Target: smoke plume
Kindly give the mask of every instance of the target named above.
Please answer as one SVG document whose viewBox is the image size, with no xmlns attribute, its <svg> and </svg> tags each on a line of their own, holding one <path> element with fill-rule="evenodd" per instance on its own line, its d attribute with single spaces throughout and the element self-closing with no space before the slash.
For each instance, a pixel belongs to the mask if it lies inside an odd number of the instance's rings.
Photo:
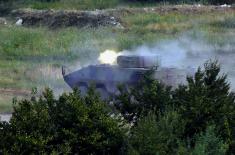
<svg viewBox="0 0 235 155">
<path fill-rule="evenodd" d="M 194 38 L 187 35 L 182 35 L 176 39 L 172 40 L 163 41 L 154 45 L 142 45 L 134 49 L 130 50 L 125 50 L 121 52 L 121 54 L 150 55 L 158 55 L 160 59 L 160 63 L 162 67 L 173 67 L 181 69 L 192 68 L 196 69 L 204 64 L 208 60 L 218 60 L 221 66 L 221 72 L 228 75 L 228 81 L 231 85 L 233 90 L 235 89 L 235 60 L 234 62 L 235 54 L 235 44 L 230 43 L 222 44 L 224 45 L 212 44 L 209 43 L 201 36 Z"/>
</svg>

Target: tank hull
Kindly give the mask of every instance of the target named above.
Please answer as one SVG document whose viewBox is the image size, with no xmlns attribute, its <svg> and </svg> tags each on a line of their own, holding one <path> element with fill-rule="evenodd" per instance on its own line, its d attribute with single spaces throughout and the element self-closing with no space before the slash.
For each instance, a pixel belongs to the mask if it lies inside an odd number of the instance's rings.
<svg viewBox="0 0 235 155">
<path fill-rule="evenodd" d="M 137 84 L 139 80 L 144 76 L 142 75 L 151 69 L 149 68 L 125 68 L 117 66 L 105 65 L 91 65 L 89 66 L 88 66 L 73 72 L 66 75 L 64 75 L 64 79 L 67 84 L 72 88 L 77 88 L 81 89 L 82 93 L 82 94 L 86 94 L 87 89 L 92 83 L 98 91 L 99 91 L 102 98 L 106 98 L 113 95 L 118 93 L 118 89 L 117 86 L 121 84 L 123 84 L 127 86 L 131 86 Z M 189 72 L 184 70 L 173 68 L 161 68 L 161 67 L 154 70 L 153 78 L 158 80 L 163 83 L 170 86 L 175 87 L 179 84 L 184 84 L 186 81 L 186 76 L 187 76 Z"/>
</svg>

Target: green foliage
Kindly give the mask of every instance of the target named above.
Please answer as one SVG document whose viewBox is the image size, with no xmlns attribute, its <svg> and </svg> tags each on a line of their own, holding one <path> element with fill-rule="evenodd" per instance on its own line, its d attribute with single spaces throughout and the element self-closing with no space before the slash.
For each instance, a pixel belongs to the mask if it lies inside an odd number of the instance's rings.
<svg viewBox="0 0 235 155">
<path fill-rule="evenodd" d="M 55 152 L 65 154 L 69 153 L 94 154 L 107 154 L 115 152 L 118 153 L 122 146 L 124 134 L 115 118 L 110 117 L 110 110 L 91 89 L 87 97 L 81 98 L 78 91 L 75 90 L 74 93 L 64 94 L 57 99 L 54 98 L 51 90 L 46 90 L 43 97 L 37 100 L 33 99 L 20 101 L 14 109 L 14 112 L 10 124 L 6 123 L 1 123 L 0 134 L 1 141 L 0 142 L 0 151 L 12 154 L 50 153 Z"/>
<path fill-rule="evenodd" d="M 226 153 L 227 148 L 228 150 L 228 145 L 224 143 L 222 139 L 216 136 L 215 132 L 215 128 L 214 126 L 210 126 L 206 129 L 205 133 L 200 133 L 202 134 L 197 135 L 196 140 L 195 147 L 192 152 L 192 155 L 225 155 Z"/>
<path fill-rule="evenodd" d="M 1 2 L 2 1 L 6 5 L 11 5 L 12 9 L 22 7 L 29 7 L 35 9 L 47 9 L 51 8 L 58 9 L 76 9 L 80 10 L 91 9 L 103 9 L 112 7 L 116 7 L 119 3 L 120 5 L 121 0 L 4 0 L 0 0 L 0 4 Z"/>
<path fill-rule="evenodd" d="M 150 112 L 148 115 L 140 119 L 137 124 L 133 129 L 129 141 L 129 145 L 128 154 L 149 155 L 162 154 L 160 155 L 175 154 L 182 155 L 186 154 L 193 155 L 225 155 L 228 148 L 228 144 L 224 143 L 225 142 L 221 138 L 217 136 L 215 126 L 208 126 L 205 132 L 201 132 L 191 139 L 183 140 L 181 136 L 185 130 L 185 126 L 184 121 L 181 117 L 179 113 L 172 109 L 167 109 L 169 110 L 162 115 L 161 113 L 157 118 L 155 114 Z M 194 146 L 187 145 L 193 141 L 196 141 Z"/>
<path fill-rule="evenodd" d="M 211 25 L 217 27 L 221 27 L 231 29 L 235 28 L 235 18 L 225 18 L 224 20 L 211 23 Z"/>
<path fill-rule="evenodd" d="M 175 111 L 174 110 L 170 110 L 166 112 L 165 111 L 164 115 L 160 114 L 156 117 L 155 113 L 150 112 L 147 116 L 142 118 L 138 121 L 136 126 L 133 129 L 131 134 L 130 141 L 129 154 L 131 154 L 135 151 L 135 154 L 146 155 L 152 155 L 159 154 L 163 155 L 170 154 L 177 154 L 182 147 L 184 147 L 182 142 L 180 138 L 180 136 L 183 132 L 184 128 L 184 124 L 181 119 L 179 114 Z"/>
<path fill-rule="evenodd" d="M 148 14 L 142 13 L 138 13 L 132 14 L 128 16 L 124 16 L 123 21 L 127 23 L 128 28 L 132 29 L 136 34 L 141 34 L 144 41 L 145 40 L 149 38 L 144 38 L 147 36 L 145 36 L 147 32 L 151 32 L 163 34 L 176 34 L 181 31 L 184 30 L 188 29 L 192 27 L 190 23 L 190 19 L 189 17 L 179 13 L 170 13 L 170 12 L 162 16 L 161 14 L 151 13 L 146 13 Z"/>
<path fill-rule="evenodd" d="M 187 77 L 188 85 L 181 87 L 175 91 L 173 97 L 175 101 L 175 105 L 179 106 L 180 112 L 185 120 L 186 124 L 185 137 L 190 137 L 205 130 L 208 124 L 214 123 L 218 131 L 223 138 L 231 144 L 232 139 L 234 139 L 235 131 L 233 127 L 235 122 L 234 119 L 235 113 L 234 94 L 230 92 L 230 87 L 227 81 L 226 75 L 219 76 L 220 68 L 217 62 L 208 62 L 204 64 L 204 69 L 203 71 L 199 68 L 194 77 Z"/>
<path fill-rule="evenodd" d="M 24 7 L 24 8 L 29 7 L 35 9 L 76 9 L 80 10 L 91 9 L 89 10 L 100 9 L 113 8 L 117 7 L 121 5 L 122 6 L 132 7 L 132 6 L 136 7 L 151 6 L 156 6 L 166 4 L 192 4 L 196 3 L 211 4 L 216 4 L 214 5 L 223 4 L 232 4 L 235 2 L 232 0 L 0 0 L 0 13 L 7 14 L 13 9 Z"/>
</svg>

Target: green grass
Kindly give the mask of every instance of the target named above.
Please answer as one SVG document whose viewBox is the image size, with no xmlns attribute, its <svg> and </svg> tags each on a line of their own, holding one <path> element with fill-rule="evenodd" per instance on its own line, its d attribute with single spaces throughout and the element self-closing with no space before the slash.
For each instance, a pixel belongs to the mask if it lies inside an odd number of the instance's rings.
<svg viewBox="0 0 235 155">
<path fill-rule="evenodd" d="M 84 65 L 88 61 L 95 62 L 94 57 L 98 57 L 99 53 L 107 49 L 113 49 L 119 51 L 126 49 L 131 49 L 144 44 L 154 44 L 163 40 L 174 39 L 180 36 L 186 32 L 191 32 L 192 37 L 199 33 L 203 34 L 208 43 L 214 45 L 221 45 L 234 42 L 235 32 L 233 25 L 235 13 L 228 13 L 194 14 L 170 13 L 162 15 L 149 13 L 126 14 L 121 17 L 123 24 L 126 28 L 122 29 L 107 27 L 103 27 L 95 29 L 91 28 L 85 28 L 81 29 L 73 28 L 65 28 L 54 30 L 49 29 L 45 27 L 36 27 L 32 28 L 9 26 L 0 26 L 0 88 L 17 88 L 29 90 L 33 87 L 37 87 L 41 88 L 48 86 L 55 88 L 63 88 L 67 85 L 63 81 L 60 70 L 62 65 L 74 66 L 79 63 Z M 0 112 L 11 110 L 11 98 L 14 96 L 0 95 Z"/>
<path fill-rule="evenodd" d="M 229 18 L 225 18 L 219 21 L 217 21 L 211 24 L 212 26 L 220 28 L 221 27 L 229 29 L 234 29 L 235 27 L 235 17 L 227 17 Z"/>
<path fill-rule="evenodd" d="M 137 7 L 153 7 L 165 5 L 169 5 L 169 3 L 165 2 L 143 2 L 123 0 L 57 0 L 49 2 L 36 0 L 11 0 L 10 3 L 4 3 L 4 5 L 14 9 L 19 8 L 24 8 L 43 9 L 67 9 L 86 10 L 105 9 L 109 8 L 126 7 L 132 7 L 130 8 Z M 186 4 L 182 1 L 177 4 Z"/>
<path fill-rule="evenodd" d="M 9 7 L 10 8 L 24 8 L 43 9 L 69 9 L 86 10 L 103 9 L 108 8 L 112 8 L 122 4 L 122 1 L 120 0 L 57 0 L 49 2 L 36 0 L 14 0 L 12 1 L 3 3 L 4 5 Z"/>
<path fill-rule="evenodd" d="M 156 7 L 166 5 L 176 5 L 174 4 L 183 5 L 187 4 L 191 5 L 199 3 L 202 4 L 209 5 L 208 0 L 202 0 L 198 2 L 197 2 L 190 0 L 179 0 L 175 1 L 169 0 L 155 1 L 157 2 L 151 1 L 145 1 L 125 0 L 52 0 L 48 2 L 45 0 L 3 0 L 0 4 L 0 13 L 5 11 L 9 11 L 12 9 L 22 8 L 43 9 L 57 9 L 61 10 L 65 9 L 74 10 L 72 9 L 81 10 L 92 10 L 99 9 L 116 8 L 125 7 L 132 8 L 141 7 L 139 8 L 146 7 Z M 235 6 L 235 4 L 232 4 L 232 6 Z"/>
<path fill-rule="evenodd" d="M 7 8 L 11 9 L 22 8 L 45 9 L 67 9 L 86 10 L 105 9 L 109 8 L 126 7 L 131 7 L 129 8 L 136 7 L 155 7 L 159 6 L 177 4 L 181 5 L 188 4 L 195 4 L 195 1 L 191 0 L 179 0 L 175 1 L 169 0 L 155 1 L 157 2 L 151 1 L 141 1 L 143 2 L 132 0 L 53 0 L 49 2 L 41 0 L 7 0 L 4 2 L 0 3 L 0 7 L 2 3 L 4 5 L 3 10 L 7 5 Z M 209 5 L 208 0 L 202 0 L 198 2 L 197 3 Z M 223 4 L 226 2 L 222 3 Z"/>
<path fill-rule="evenodd" d="M 14 96 L 9 95 L 5 95 L 1 94 L 0 97 L 0 111 L 1 113 L 10 112 L 12 111 L 12 100 Z"/>
</svg>

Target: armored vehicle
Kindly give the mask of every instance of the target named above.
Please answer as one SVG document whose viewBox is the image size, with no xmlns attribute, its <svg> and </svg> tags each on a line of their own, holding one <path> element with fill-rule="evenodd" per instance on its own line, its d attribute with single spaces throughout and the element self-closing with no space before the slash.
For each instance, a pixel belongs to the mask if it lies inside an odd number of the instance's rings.
<svg viewBox="0 0 235 155">
<path fill-rule="evenodd" d="M 143 76 L 143 74 L 150 70 L 154 70 L 153 77 L 161 82 L 174 87 L 185 82 L 187 74 L 185 70 L 181 69 L 161 67 L 160 65 L 159 56 L 142 56 L 130 55 L 122 56 L 118 56 L 116 61 L 116 65 L 103 64 L 95 65 L 90 65 L 73 72 L 66 74 L 64 69 L 62 69 L 63 78 L 68 85 L 72 88 L 79 88 L 83 96 L 86 92 L 90 84 L 93 84 L 97 90 L 100 94 L 103 99 L 107 98 L 110 96 L 118 93 L 117 85 L 122 84 L 128 86 L 135 85 Z"/>
</svg>

